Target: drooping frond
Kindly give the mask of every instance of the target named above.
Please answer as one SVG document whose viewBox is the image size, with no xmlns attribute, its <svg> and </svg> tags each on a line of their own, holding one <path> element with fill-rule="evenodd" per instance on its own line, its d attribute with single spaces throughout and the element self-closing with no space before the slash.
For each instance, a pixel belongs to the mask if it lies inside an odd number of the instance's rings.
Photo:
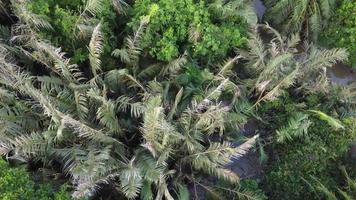
<svg viewBox="0 0 356 200">
<path fill-rule="evenodd" d="M 132 117 L 139 118 L 142 114 L 144 112 L 145 108 L 143 104 L 144 103 L 138 102 L 134 102 L 133 99 L 126 96 L 121 96 L 116 100 L 118 105 L 118 110 L 120 110 L 124 112 L 126 112 L 129 110 Z"/>
<path fill-rule="evenodd" d="M 102 12 L 104 7 L 104 1 L 102 0 L 87 0 L 84 8 L 82 12 L 83 14 L 81 15 L 85 18 L 89 18 L 95 16 L 96 16 Z"/>
<path fill-rule="evenodd" d="M 172 76 L 176 74 L 182 69 L 184 65 L 188 62 L 187 57 L 187 53 L 185 52 L 184 54 L 177 58 L 172 60 L 168 64 L 164 66 L 161 72 L 161 73 L 163 76 L 168 75 Z"/>
<path fill-rule="evenodd" d="M 142 179 L 141 168 L 138 168 L 135 164 L 135 158 L 133 158 L 121 169 L 120 170 L 120 176 L 119 176 L 121 188 L 124 194 L 127 198 L 132 199 L 138 196 L 141 188 L 142 188 Z"/>
<path fill-rule="evenodd" d="M 142 36 L 149 21 L 148 18 L 143 18 L 140 22 L 139 26 L 132 36 L 126 38 L 124 48 L 119 49 L 115 49 L 112 53 L 113 56 L 120 58 L 122 62 L 129 65 L 130 66 L 134 66 L 137 64 L 141 51 L 140 44 L 142 37 Z"/>
<path fill-rule="evenodd" d="M 192 154 L 187 157 L 192 160 L 192 164 L 194 168 L 205 171 L 210 174 L 212 174 L 232 182 L 235 182 L 239 180 L 239 177 L 231 171 L 224 168 L 228 163 L 230 163 L 232 158 L 237 158 L 242 156 L 246 154 L 249 149 L 254 145 L 259 135 L 257 135 L 244 142 L 241 146 L 235 147 L 230 143 L 225 142 L 221 143 L 211 143 L 209 147 L 204 151 Z"/>
<path fill-rule="evenodd" d="M 318 92 L 327 92 L 330 84 L 326 75 L 326 67 L 330 67 L 337 62 L 341 62 L 347 58 L 347 52 L 342 49 L 335 49 L 329 50 L 321 49 L 311 44 L 305 44 L 303 52 L 299 52 L 296 47 L 300 40 L 299 36 L 295 34 L 287 38 L 267 24 L 259 26 L 268 30 L 273 36 L 268 45 L 264 44 L 260 38 L 257 29 L 250 37 L 248 44 L 249 49 L 247 52 L 241 51 L 241 55 L 248 60 L 250 68 L 246 69 L 251 78 L 247 83 L 251 93 L 259 97 L 255 105 L 257 105 L 262 101 L 268 101 L 273 100 L 280 96 L 285 90 L 295 85 L 307 92 L 313 93 Z"/>
<path fill-rule="evenodd" d="M 178 200 L 186 200 L 190 199 L 190 194 L 188 189 L 185 185 L 179 184 L 178 185 L 178 189 L 177 196 Z"/>
<path fill-rule="evenodd" d="M 160 155 L 164 153 L 164 149 L 166 153 L 169 146 L 178 142 L 182 138 L 178 132 L 176 131 L 174 126 L 167 121 L 161 105 L 161 99 L 158 95 L 148 100 L 144 114 L 143 123 L 142 127 L 140 129 L 142 133 L 145 140 L 145 144 L 144 145 L 147 149 L 151 151 L 152 155 L 155 157 Z"/>
<path fill-rule="evenodd" d="M 59 75 L 60 75 L 69 82 L 79 83 L 77 82 L 82 81 L 86 78 L 84 78 L 82 73 L 79 68 L 76 64 L 71 64 L 69 58 L 66 58 L 66 53 L 62 52 L 61 48 L 57 48 L 48 43 L 47 43 L 43 41 L 38 41 L 40 42 L 35 42 L 32 47 L 38 50 L 32 53 L 32 57 L 36 60 L 44 64 L 45 65 L 54 72 Z"/>
<path fill-rule="evenodd" d="M 72 158 L 69 160 L 71 168 L 70 169 L 70 173 L 76 186 L 72 197 L 79 198 L 91 196 L 98 190 L 99 190 L 101 185 L 108 184 L 115 180 L 119 175 L 117 172 L 119 165 L 117 161 L 113 160 L 110 154 L 110 147 L 106 147 L 99 150 L 79 151 L 71 151 L 64 152 Z"/>
<path fill-rule="evenodd" d="M 321 120 L 325 121 L 331 126 L 336 129 L 344 129 L 344 127 L 341 122 L 341 121 L 330 116 L 321 111 L 315 110 L 308 110 L 308 111 L 317 115 Z"/>
<path fill-rule="evenodd" d="M 123 0 L 112 0 L 112 3 L 115 10 L 118 14 L 121 14 L 126 15 L 125 8 L 129 7 L 128 3 L 127 3 Z"/>
<path fill-rule="evenodd" d="M 219 75 L 226 76 L 231 74 L 232 72 L 232 68 L 237 61 L 242 57 L 238 55 L 233 58 L 227 59 L 224 63 L 219 66 L 219 70 L 220 70 L 218 74 Z"/>
<path fill-rule="evenodd" d="M 47 30 L 51 30 L 53 29 L 50 23 L 47 21 L 42 17 L 33 13 L 29 10 L 27 8 L 27 0 L 11 0 L 11 3 L 15 14 L 19 17 L 20 21 L 21 22 L 27 25 L 33 29 L 38 30 L 43 29 Z"/>
<path fill-rule="evenodd" d="M 21 135 L 17 137 L 13 138 L 0 138 L 0 152 L 2 155 L 6 155 L 11 151 L 13 151 L 13 157 L 18 158 L 28 159 L 33 157 L 37 157 L 40 158 L 42 154 L 43 155 L 49 154 L 50 149 L 48 145 L 50 145 L 49 143 L 44 137 L 41 133 L 33 133 L 29 135 Z"/>
<path fill-rule="evenodd" d="M 104 42 L 104 37 L 101 31 L 101 23 L 99 23 L 94 29 L 92 35 L 89 45 L 89 59 L 91 67 L 91 70 L 94 76 L 96 76 L 98 71 L 101 71 L 101 64 L 100 55 L 102 54 Z"/>
<path fill-rule="evenodd" d="M 183 95 L 183 88 L 181 88 L 178 93 L 177 93 L 175 98 L 174 103 L 168 115 L 168 120 L 170 120 L 174 117 L 173 116 L 175 113 L 179 103 L 180 103 L 181 100 Z"/>
<path fill-rule="evenodd" d="M 238 16 L 244 19 L 248 24 L 252 26 L 257 24 L 258 20 L 256 13 L 253 9 L 250 2 L 245 0 L 237 1 L 231 0 L 227 1 L 219 0 L 214 0 L 212 4 L 209 6 L 212 12 L 213 12 L 222 19 L 226 19 L 233 16 Z"/>
</svg>

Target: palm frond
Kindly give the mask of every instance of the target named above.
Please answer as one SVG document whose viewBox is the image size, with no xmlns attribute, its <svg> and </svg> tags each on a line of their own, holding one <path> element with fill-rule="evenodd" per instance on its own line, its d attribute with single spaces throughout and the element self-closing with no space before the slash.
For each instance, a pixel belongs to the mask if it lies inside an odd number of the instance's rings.
<svg viewBox="0 0 356 200">
<path fill-rule="evenodd" d="M 177 93 L 175 98 L 174 103 L 168 115 L 168 120 L 171 120 L 172 119 L 174 114 L 175 114 L 177 107 L 182 98 L 183 94 L 183 88 L 181 88 L 178 93 Z"/>
<path fill-rule="evenodd" d="M 331 126 L 336 129 L 344 129 L 344 127 L 341 122 L 341 121 L 330 116 L 321 111 L 315 110 L 308 110 L 308 111 L 317 115 L 321 120 L 325 121 Z"/>
<path fill-rule="evenodd" d="M 120 176 L 119 176 L 121 188 L 123 192 L 127 198 L 132 199 L 138 196 L 143 184 L 142 181 L 141 169 L 134 165 L 135 158 L 132 158 L 120 171 Z"/>
<path fill-rule="evenodd" d="M 102 54 L 103 50 L 104 37 L 101 31 L 101 23 L 99 23 L 94 29 L 92 35 L 89 45 L 89 60 L 91 65 L 91 69 L 94 76 L 96 76 L 98 71 L 101 71 L 101 64 L 100 55 Z"/>
<path fill-rule="evenodd" d="M 120 49 L 115 49 L 112 53 L 113 56 L 120 58 L 122 62 L 129 65 L 130 66 L 134 66 L 137 64 L 141 51 L 140 44 L 143 34 L 148 23 L 148 20 L 145 18 L 140 21 L 140 22 L 139 26 L 132 36 L 126 38 L 124 48 Z"/>
<path fill-rule="evenodd" d="M 101 13 L 103 11 L 104 7 L 105 0 L 87 0 L 81 14 L 80 13 L 80 18 L 83 18 L 84 20 L 88 20 L 89 18 L 94 17 Z"/>
<path fill-rule="evenodd" d="M 26 0 L 20 0 L 18 1 L 12 1 L 11 0 L 14 13 L 18 16 L 21 22 L 28 25 L 32 29 L 38 30 L 42 29 L 47 30 L 53 30 L 53 29 L 50 23 L 47 21 L 41 16 L 37 15 L 33 13 L 29 10 L 26 8 L 27 4 Z"/>
<path fill-rule="evenodd" d="M 277 142 L 282 143 L 289 141 L 293 141 L 294 139 L 299 138 L 306 137 L 308 133 L 308 129 L 312 122 L 308 119 L 308 115 L 300 113 L 296 113 L 292 118 L 288 120 L 288 125 L 278 130 L 277 131 Z"/>
</svg>

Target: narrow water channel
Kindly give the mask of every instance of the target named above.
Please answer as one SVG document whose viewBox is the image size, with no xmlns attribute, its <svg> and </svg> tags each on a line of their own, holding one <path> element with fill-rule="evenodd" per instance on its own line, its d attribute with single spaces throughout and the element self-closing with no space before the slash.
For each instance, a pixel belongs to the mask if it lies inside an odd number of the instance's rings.
<svg viewBox="0 0 356 200">
<path fill-rule="evenodd" d="M 252 6 L 254 9 L 256 13 L 260 23 L 261 22 L 262 22 L 263 17 L 266 11 L 266 7 L 265 6 L 261 0 L 252 0 Z"/>
<path fill-rule="evenodd" d="M 351 68 L 352 67 L 344 64 L 335 64 L 328 72 L 328 76 L 332 83 L 340 85 L 346 85 L 354 81 L 356 81 L 356 70 Z"/>
</svg>

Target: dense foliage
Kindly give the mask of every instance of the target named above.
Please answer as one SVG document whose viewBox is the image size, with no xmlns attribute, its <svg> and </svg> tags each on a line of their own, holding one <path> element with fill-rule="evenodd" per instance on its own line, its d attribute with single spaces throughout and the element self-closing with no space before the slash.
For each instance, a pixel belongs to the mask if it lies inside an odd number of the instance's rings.
<svg viewBox="0 0 356 200">
<path fill-rule="evenodd" d="M 223 58 L 231 50 L 237 47 L 241 47 L 244 39 L 242 32 L 246 27 L 247 21 L 242 17 L 256 18 L 254 15 L 250 16 L 243 15 L 243 13 L 239 13 L 238 10 L 248 5 L 243 1 L 228 1 L 229 3 L 217 0 L 212 3 L 208 3 L 202 0 L 198 1 L 188 0 L 184 1 L 162 0 L 140 0 L 135 2 L 133 10 L 133 18 L 130 24 L 134 27 L 138 26 L 142 17 L 146 15 L 150 16 L 150 24 L 143 36 L 142 47 L 154 57 L 160 60 L 167 61 L 176 58 L 185 51 L 189 51 L 191 56 L 195 58 L 208 59 Z"/>
<path fill-rule="evenodd" d="M 80 64 L 88 59 L 88 49 L 86 48 L 86 44 L 90 38 L 90 33 L 93 29 L 93 25 L 101 21 L 103 33 L 107 39 L 103 42 L 105 43 L 103 51 L 106 56 L 115 48 L 118 42 L 114 32 L 117 31 L 120 24 L 117 22 L 118 18 L 116 12 L 123 12 L 124 8 L 120 7 L 117 7 L 109 1 L 87 2 L 86 3 L 81 0 L 68 1 L 44 0 L 38 1 L 27 1 L 25 2 L 28 12 L 35 14 L 38 19 L 42 19 L 48 22 L 45 29 L 41 29 L 39 33 L 39 37 L 46 39 L 56 46 L 60 46 L 73 57 L 72 62 Z"/>
<path fill-rule="evenodd" d="M 4 200 L 16 200 L 20 199 L 27 200 L 31 200 L 35 199 L 42 200 L 68 200 L 72 199 L 70 193 L 66 191 L 65 187 L 62 187 L 60 191 L 54 193 L 49 185 L 36 185 L 31 179 L 28 173 L 22 168 L 12 168 L 4 161 L 0 159 L 0 198 Z"/>
<path fill-rule="evenodd" d="M 266 0 L 266 5 L 271 9 L 267 16 L 268 20 L 281 29 L 285 33 L 289 34 L 297 32 L 302 32 L 304 36 L 312 39 L 316 41 L 323 28 L 327 25 L 329 20 L 336 5 L 336 0 L 296 0 L 292 1 L 286 0 Z"/>
<path fill-rule="evenodd" d="M 328 46 L 332 46 L 341 47 L 347 48 L 350 53 L 349 61 L 354 68 L 356 65 L 356 58 L 352 55 L 356 55 L 356 15 L 351 13 L 356 13 L 356 3 L 351 0 L 343 0 L 338 9 L 334 12 L 333 16 L 330 21 L 327 28 L 323 31 L 322 38 L 321 37 L 322 42 Z"/>
<path fill-rule="evenodd" d="M 310 115 L 313 113 L 302 111 L 304 110 L 317 108 L 320 96 L 310 95 L 304 101 L 308 104 L 302 109 L 297 107 L 295 103 L 289 96 L 285 96 L 272 104 L 267 104 L 260 110 L 268 112 L 265 114 L 271 117 L 269 121 L 274 123 L 272 128 L 285 131 L 285 119 L 290 119 L 287 131 L 289 132 L 288 137 L 283 136 L 289 140 L 281 140 L 280 135 L 276 138 L 278 142 L 273 145 L 274 160 L 268 168 L 266 179 L 263 184 L 263 188 L 266 188 L 269 197 L 273 199 L 318 199 L 323 194 L 316 189 L 316 185 L 321 184 L 327 188 L 332 188 L 333 192 L 337 192 L 337 186 L 341 188 L 345 179 L 338 168 L 346 163 L 351 168 L 352 176 L 355 176 L 356 171 L 354 170 L 352 162 L 349 161 L 348 150 L 350 143 L 355 137 L 354 127 L 355 119 L 346 115 L 343 120 L 345 126 L 341 127 L 334 123 L 319 120 L 317 115 Z M 295 127 L 294 116 L 298 116 L 299 113 L 304 113 L 303 122 L 297 124 L 302 127 L 294 128 L 297 130 L 303 130 L 303 133 L 295 135 L 291 129 Z M 309 114 L 309 119 L 304 116 Z M 335 128 L 330 128 L 331 124 Z"/>
<path fill-rule="evenodd" d="M 226 0 L 140 0 L 129 3 L 123 0 L 95 0 L 59 1 L 12 0 L 0 2 L 0 79 L 0 154 L 10 160 L 58 170 L 73 185 L 75 198 L 183 200 L 204 198 L 215 199 L 316 199 L 322 195 L 339 197 L 353 194 L 354 172 L 346 154 L 355 135 L 356 83 L 339 87 L 330 83 L 327 69 L 340 62 L 346 62 L 350 54 L 343 48 L 325 49 L 307 39 L 315 39 L 328 20 L 334 7 L 335 1 L 269 1 L 269 18 L 276 27 L 288 25 L 281 33 L 268 24 L 260 25 L 249 1 Z M 234 167 L 252 152 L 257 150 L 257 146 L 267 174 L 261 177 L 241 177 Z M 259 122 L 251 134 L 247 133 L 245 125 L 252 120 Z M 63 190 L 58 198 L 67 199 L 69 195 Z M 56 198 L 49 192 L 43 198 Z"/>
</svg>

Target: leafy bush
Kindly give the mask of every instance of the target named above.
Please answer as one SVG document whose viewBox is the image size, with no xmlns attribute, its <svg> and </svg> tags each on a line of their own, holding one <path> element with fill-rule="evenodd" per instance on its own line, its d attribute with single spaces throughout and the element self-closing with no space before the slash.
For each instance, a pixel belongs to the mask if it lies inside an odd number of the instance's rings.
<svg viewBox="0 0 356 200">
<path fill-rule="evenodd" d="M 187 49 L 194 57 L 207 59 L 222 58 L 232 49 L 236 47 L 241 47 L 243 40 L 242 31 L 245 25 L 239 17 L 233 16 L 220 21 L 217 16 L 212 13 L 214 12 L 209 12 L 209 4 L 205 1 L 198 1 L 188 0 L 184 1 L 164 0 L 140 0 L 136 1 L 132 12 L 133 18 L 130 24 L 133 27 L 137 27 L 142 17 L 146 15 L 150 15 L 150 20 L 149 25 L 143 37 L 142 47 L 150 53 L 154 57 L 160 60 L 169 61 L 177 57 Z"/>
<path fill-rule="evenodd" d="M 348 49 L 350 55 L 349 60 L 352 66 L 356 68 L 356 57 L 353 55 L 356 55 L 356 15 L 351 13 L 356 13 L 356 3 L 352 0 L 343 0 L 340 5 L 340 6 L 335 12 L 329 23 L 327 28 L 323 32 L 321 42 L 327 46 L 342 47 Z"/>
<path fill-rule="evenodd" d="M 325 199 L 330 200 L 340 200 L 338 199 L 353 200 L 356 195 L 356 180 L 354 167 L 350 169 L 351 173 L 350 175 L 345 166 L 339 166 L 340 170 L 344 179 L 342 186 L 333 186 L 332 188 L 328 188 L 317 179 L 315 177 L 315 187 L 316 191 L 320 192 Z"/>
<path fill-rule="evenodd" d="M 36 185 L 30 178 L 28 173 L 22 168 L 12 168 L 4 161 L 0 159 L 0 199 L 7 200 L 16 200 L 20 199 L 25 200 L 31 200 L 35 199 L 42 200 L 68 200 L 72 199 L 70 193 L 66 191 L 65 187 L 62 187 L 60 191 L 54 193 L 49 185 Z"/>
<path fill-rule="evenodd" d="M 293 125 L 290 127 L 285 128 L 286 120 L 294 120 L 294 116 L 301 111 L 291 99 L 288 95 L 283 98 L 271 103 L 266 103 L 260 111 L 266 111 L 271 125 L 267 125 L 271 130 L 279 130 L 278 126 L 282 126 L 282 130 L 288 132 L 283 135 L 293 135 L 297 130 L 309 133 L 303 137 L 297 136 L 293 141 L 274 143 L 271 147 L 273 152 L 270 164 L 267 166 L 266 177 L 263 184 L 263 188 L 271 199 L 319 199 L 320 191 L 315 191 L 315 179 L 327 187 L 332 189 L 336 185 L 342 186 L 343 180 L 340 174 L 336 173 L 338 166 L 341 165 L 351 142 L 353 139 L 353 123 L 348 117 L 343 120 L 346 126 L 342 128 L 338 124 L 338 131 L 332 127 L 331 118 L 327 120 L 323 121 L 316 117 L 319 115 L 309 115 L 309 120 L 307 130 L 303 129 L 306 123 L 300 125 L 298 128 Z M 321 98 L 315 95 L 311 95 L 306 98 L 307 105 L 315 108 L 316 101 Z M 281 139 L 278 131 L 277 141 Z M 303 107 L 303 110 L 308 108 Z M 289 129 L 294 127 L 294 130 Z"/>
<path fill-rule="evenodd" d="M 78 0 L 70 1 L 42 0 L 36 1 L 30 0 L 26 0 L 25 3 L 29 11 L 39 16 L 38 17 L 44 19 L 52 26 L 46 30 L 42 29 L 39 34 L 42 38 L 50 40 L 53 45 L 62 47 L 66 51 L 73 57 L 72 62 L 75 63 L 82 63 L 88 59 L 88 50 L 85 43 L 89 38 L 87 33 L 92 29 L 94 24 L 101 20 L 102 22 L 102 30 L 106 40 L 104 40 L 104 54 L 110 55 L 111 51 L 117 46 L 117 39 L 114 32 L 118 27 L 119 23 L 117 23 L 117 14 L 111 1 L 105 1 L 101 0 L 97 1 L 90 0 L 86 1 Z M 95 12 L 87 14 L 85 13 L 90 9 L 96 10 Z"/>
</svg>

